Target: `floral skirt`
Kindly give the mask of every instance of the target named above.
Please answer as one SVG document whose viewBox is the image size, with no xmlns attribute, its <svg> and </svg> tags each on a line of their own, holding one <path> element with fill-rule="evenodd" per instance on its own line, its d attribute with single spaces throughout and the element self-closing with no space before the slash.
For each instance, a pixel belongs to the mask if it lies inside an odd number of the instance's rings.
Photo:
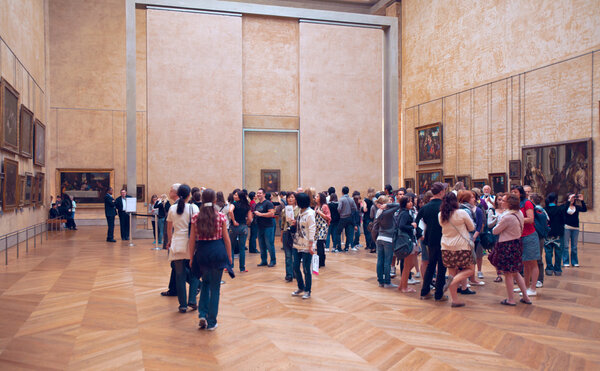
<svg viewBox="0 0 600 371">
<path fill-rule="evenodd" d="M 443 263 L 446 268 L 466 268 L 469 266 L 474 264 L 473 255 L 471 250 L 460 250 L 456 251 L 446 250 L 441 250 Z"/>
<path fill-rule="evenodd" d="M 523 268 L 522 256 L 523 252 L 523 245 L 521 239 L 518 239 L 497 243 L 488 257 L 490 263 L 496 267 L 496 269 L 509 273 L 520 272 Z"/>
</svg>

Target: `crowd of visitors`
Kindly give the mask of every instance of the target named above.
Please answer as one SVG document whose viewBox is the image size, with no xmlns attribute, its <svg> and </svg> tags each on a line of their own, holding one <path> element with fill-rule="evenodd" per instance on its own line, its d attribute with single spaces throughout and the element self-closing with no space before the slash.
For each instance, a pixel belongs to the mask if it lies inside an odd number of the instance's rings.
<svg viewBox="0 0 600 371">
<path fill-rule="evenodd" d="M 291 295 L 311 299 L 313 272 L 326 264 L 327 253 L 350 253 L 362 247 L 377 255 L 376 275 L 380 288 L 396 288 L 406 295 L 417 291 L 408 285 L 418 284 L 421 277 L 420 300 L 434 299 L 439 302 L 449 301 L 452 307 L 462 307 L 466 304 L 459 295 L 475 295 L 474 286 L 485 286 L 482 268 L 485 254 L 497 272 L 494 282 L 505 282 L 507 295 L 499 304 L 516 306 L 515 294 L 520 292 L 520 302 L 530 305 L 542 286 L 544 276 L 561 276 L 563 267 L 578 266 L 577 245 L 579 213 L 588 211 L 581 195 L 571 194 L 565 204 L 557 205 L 557 194 L 549 193 L 543 208 L 540 196 L 531 192 L 530 186 L 516 186 L 508 193 L 492 194 L 489 186 L 467 190 L 459 181 L 451 191 L 446 184 L 437 182 L 425 194 L 417 195 L 410 189 L 393 189 L 388 184 L 381 193 L 369 188 L 364 199 L 357 190 L 350 195 L 350 188 L 343 186 L 339 199 L 334 187 L 319 193 L 313 188 L 271 194 L 260 187 L 255 193 L 235 188 L 226 199 L 223 193 L 209 189 L 191 188 L 184 184 L 173 184 L 168 195 L 152 196 L 149 211 L 157 217 L 157 225 L 152 224 L 159 243 L 168 249 L 172 270 L 168 289 L 160 295 L 178 297 L 180 313 L 198 309 L 201 329 L 214 330 L 217 326 L 217 317 L 223 270 L 227 270 L 232 277 L 237 256 L 239 273 L 247 273 L 246 252 L 260 254 L 259 267 L 271 268 L 277 265 L 275 242 L 276 229 L 281 232 L 281 243 L 285 259 L 285 282 L 297 281 L 297 288 Z M 113 241 L 114 217 L 124 210 L 124 196 L 112 200 L 112 188 L 105 197 L 106 213 L 109 227 L 106 241 Z M 397 265 L 401 271 L 398 285 L 393 283 Z M 121 239 L 128 239 L 128 228 L 121 228 Z M 364 235 L 364 247 L 360 242 L 361 228 Z M 196 296 L 199 291 L 201 300 L 196 305 Z M 545 251 L 545 270 L 541 256 Z"/>
</svg>

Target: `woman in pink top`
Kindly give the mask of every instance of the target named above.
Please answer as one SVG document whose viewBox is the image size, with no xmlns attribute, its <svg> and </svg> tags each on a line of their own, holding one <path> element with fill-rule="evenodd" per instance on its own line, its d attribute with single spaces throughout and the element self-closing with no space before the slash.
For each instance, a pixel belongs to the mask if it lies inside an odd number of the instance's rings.
<svg viewBox="0 0 600 371">
<path fill-rule="evenodd" d="M 498 242 L 489 258 L 490 262 L 499 270 L 503 271 L 505 275 L 505 281 L 508 298 L 499 302 L 504 305 L 515 306 L 513 286 L 513 280 L 514 278 L 523 292 L 523 297 L 520 301 L 526 304 L 531 304 L 525 288 L 525 281 L 519 272 L 523 268 L 522 255 L 523 247 L 521 239 L 524 223 L 524 218 L 520 210 L 520 199 L 516 194 L 504 195 L 504 204 L 508 211 L 500 220 L 493 230 L 493 234 L 499 235 Z"/>
<path fill-rule="evenodd" d="M 452 300 L 452 307 L 460 307 L 465 306 L 465 302 L 459 302 L 457 290 L 459 284 L 467 278 L 472 276 L 474 272 L 474 261 L 471 243 L 472 241 L 469 232 L 475 229 L 474 223 L 466 211 L 459 209 L 458 201 L 455 193 L 449 192 L 443 198 L 438 217 L 439 222 L 442 228 L 441 249 L 443 264 L 448 268 L 449 274 L 449 278 L 445 286 L 449 289 Z"/>
</svg>

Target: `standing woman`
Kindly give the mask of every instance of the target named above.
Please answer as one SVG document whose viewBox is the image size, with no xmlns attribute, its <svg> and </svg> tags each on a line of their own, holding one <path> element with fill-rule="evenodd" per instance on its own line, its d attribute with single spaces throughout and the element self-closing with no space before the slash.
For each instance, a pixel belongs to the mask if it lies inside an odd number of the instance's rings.
<svg viewBox="0 0 600 371">
<path fill-rule="evenodd" d="M 189 306 L 193 310 L 197 309 L 196 301 L 196 297 L 198 285 L 198 279 L 191 274 L 188 250 L 191 220 L 198 212 L 197 206 L 193 204 L 186 204 L 190 196 L 190 187 L 185 184 L 181 184 L 177 191 L 178 200 L 175 207 L 170 208 L 167 218 L 167 247 L 169 250 L 169 261 L 173 263 L 180 312 L 184 314 Z M 189 297 L 186 297 L 186 281 L 189 281 Z"/>
<path fill-rule="evenodd" d="M 312 275 L 311 263 L 314 252 L 314 245 L 316 228 L 315 217 L 315 212 L 310 207 L 310 201 L 309 196 L 305 193 L 298 193 L 296 196 L 296 201 L 300 210 L 298 217 L 296 219 L 296 232 L 294 238 L 293 248 L 294 270 L 298 285 L 298 289 L 292 293 L 292 296 L 302 296 L 303 299 L 308 299 L 311 297 Z M 303 267 L 304 280 L 300 268 L 301 262 Z"/>
<path fill-rule="evenodd" d="M 522 256 L 523 246 L 521 237 L 524 224 L 524 219 L 523 215 L 520 211 L 520 199 L 516 194 L 504 195 L 504 203 L 507 208 L 506 212 L 498 222 L 492 231 L 494 235 L 499 235 L 498 243 L 496 245 L 493 252 L 489 257 L 490 262 L 499 270 L 503 271 L 505 275 L 505 282 L 507 293 L 507 298 L 500 302 L 500 304 L 512 306 L 516 305 L 513 288 L 513 280 L 515 280 L 523 293 L 523 297 L 520 301 L 526 304 L 531 304 L 523 277 L 519 273 L 523 266 Z"/>
<path fill-rule="evenodd" d="M 458 302 L 457 286 L 473 274 L 474 260 L 472 254 L 472 242 L 468 233 L 475 229 L 474 224 L 469 214 L 464 210 L 459 208 L 457 197 L 451 192 L 444 196 L 438 216 L 438 220 L 442 228 L 441 248 L 442 258 L 444 265 L 449 271 L 449 277 L 445 287 L 449 288 L 452 301 L 451 307 L 460 307 L 465 306 L 465 302 Z M 443 297 L 439 300 L 444 300 L 448 297 Z"/>
<path fill-rule="evenodd" d="M 373 199 L 375 195 L 375 192 L 373 188 L 369 188 L 367 193 L 367 197 L 362 201 L 360 208 L 363 215 L 363 233 L 365 237 L 365 249 L 374 250 L 375 248 L 374 243 L 372 240 L 370 232 L 368 229 L 368 225 L 372 220 L 370 216 L 371 212 L 371 208 L 373 205 Z"/>
<path fill-rule="evenodd" d="M 539 238 L 534 226 L 534 205 L 527 197 L 525 190 L 522 186 L 518 186 L 511 190 L 511 193 L 519 197 L 520 201 L 520 209 L 524 219 L 524 225 L 521 237 L 523 247 L 522 256 L 524 264 L 524 278 L 527 289 L 527 296 L 536 296 L 536 285 L 539 272 L 537 260 L 541 258 L 539 247 Z"/>
<path fill-rule="evenodd" d="M 245 192 L 241 190 L 237 189 L 233 193 L 233 202 L 230 206 L 229 212 L 229 216 L 231 220 L 231 242 L 233 246 L 233 251 L 239 250 L 239 264 L 240 272 L 244 273 L 247 272 L 245 265 L 245 244 L 248 233 L 248 225 L 251 224 L 253 218 L 251 209 Z"/>
<path fill-rule="evenodd" d="M 149 212 L 152 216 L 151 220 L 153 233 L 153 238 L 156 238 L 155 239 L 152 244 L 156 244 L 157 241 L 156 226 L 155 218 L 157 218 L 158 212 L 158 210 L 154 208 L 154 206 L 159 197 L 155 194 L 153 194 L 150 202 L 148 205 L 148 210 Z"/>
<path fill-rule="evenodd" d="M 404 265 L 401 276 L 399 290 L 404 293 L 414 293 L 416 290 L 407 286 L 410 272 L 414 266 L 416 266 L 416 251 L 414 247 L 416 245 L 415 236 L 415 230 L 417 226 L 411 213 L 413 206 L 413 198 L 409 196 L 403 196 L 399 199 L 400 213 L 398 217 L 398 227 L 402 232 L 406 233 L 409 237 L 413 246 L 413 252 L 404 258 Z"/>
<path fill-rule="evenodd" d="M 329 226 L 329 233 L 331 238 L 332 246 L 331 252 L 340 252 L 341 246 L 340 235 L 335 231 L 337 231 L 340 219 L 340 215 L 338 211 L 338 198 L 336 193 L 330 193 L 330 202 L 328 203 L 328 207 L 330 211 L 331 216 L 331 220 Z"/>
<path fill-rule="evenodd" d="M 331 220 L 331 214 L 328 206 L 326 200 L 326 196 L 324 192 L 315 195 L 316 206 L 315 211 L 316 233 L 315 238 L 317 242 L 317 253 L 319 257 L 319 267 L 325 266 L 325 261 L 326 257 L 325 252 L 325 241 L 327 236 L 328 228 L 329 224 Z"/>
<path fill-rule="evenodd" d="M 167 212 L 166 204 L 168 203 L 168 199 L 166 194 L 162 194 L 160 199 L 155 202 L 153 207 L 157 210 L 157 217 L 158 239 L 157 244 L 163 244 L 163 239 L 165 227 L 165 220 Z"/>
<path fill-rule="evenodd" d="M 286 198 L 287 205 L 282 214 L 282 233 L 281 237 L 285 255 L 285 267 L 286 273 L 285 280 L 290 283 L 294 278 L 293 255 L 293 237 L 295 232 L 296 220 L 300 211 L 296 203 L 296 194 L 293 192 L 288 192 Z M 293 218 L 288 218 L 287 214 L 291 208 L 293 214 Z"/>
<path fill-rule="evenodd" d="M 249 253 L 260 253 L 257 249 L 257 244 L 258 228 L 257 219 L 254 217 L 250 226 L 250 234 L 249 241 L 248 245 Z M 248 195 L 249 199 L 249 203 L 252 213 L 254 213 L 256 205 L 256 200 L 255 202 L 256 194 L 253 190 Z"/>
<path fill-rule="evenodd" d="M 487 219 L 487 225 L 489 230 L 492 231 L 495 226 L 499 223 L 501 219 L 508 211 L 505 207 L 505 200 L 506 198 L 504 193 L 500 192 L 495 195 L 494 201 L 488 202 Z M 494 282 L 498 283 L 503 281 L 502 276 L 502 270 L 496 269 L 497 276 L 494 280 Z M 497 248 L 494 245 L 493 249 Z"/>
<path fill-rule="evenodd" d="M 354 224 L 354 235 L 352 245 L 352 250 L 357 252 L 357 246 L 360 247 L 360 229 L 362 218 L 362 208 L 361 206 L 362 202 L 361 197 L 359 191 L 353 191 L 353 201 L 356 206 L 356 210 L 353 210 L 352 215 L 353 220 Z"/>
<path fill-rule="evenodd" d="M 227 231 L 227 220 L 225 215 L 221 213 L 213 206 L 216 201 L 215 191 L 207 188 L 202 194 L 202 206 L 199 213 L 192 220 L 191 235 L 189 241 L 189 256 L 194 262 L 202 278 L 199 306 L 199 328 L 214 331 L 217 327 L 217 321 L 220 293 L 220 288 L 223 270 L 232 263 L 231 243 Z"/>
</svg>

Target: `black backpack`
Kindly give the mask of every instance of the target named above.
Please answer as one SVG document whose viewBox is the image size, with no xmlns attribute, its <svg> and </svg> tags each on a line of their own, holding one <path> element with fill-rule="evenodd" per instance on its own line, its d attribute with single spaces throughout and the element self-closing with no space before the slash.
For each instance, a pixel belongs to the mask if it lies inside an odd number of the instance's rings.
<svg viewBox="0 0 600 371">
<path fill-rule="evenodd" d="M 549 235 L 550 229 L 546 212 L 540 207 L 536 206 L 534 209 L 534 221 L 535 229 L 538 234 L 540 238 L 545 238 Z"/>
</svg>

